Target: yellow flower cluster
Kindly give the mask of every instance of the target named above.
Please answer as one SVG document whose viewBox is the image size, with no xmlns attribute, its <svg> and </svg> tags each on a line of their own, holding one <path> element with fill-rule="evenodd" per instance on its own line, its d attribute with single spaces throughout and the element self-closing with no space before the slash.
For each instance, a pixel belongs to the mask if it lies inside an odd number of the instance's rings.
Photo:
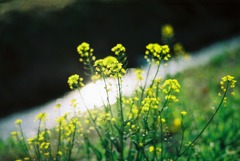
<svg viewBox="0 0 240 161">
<path fill-rule="evenodd" d="M 165 81 L 162 87 L 163 88 L 163 92 L 167 94 L 174 91 L 174 92 L 178 92 L 176 93 L 180 92 L 180 87 L 181 87 L 177 80 L 175 79 L 169 79 Z"/>
<path fill-rule="evenodd" d="M 16 136 L 16 137 L 20 135 L 20 133 L 15 131 L 12 131 L 11 134 L 12 136 Z"/>
<path fill-rule="evenodd" d="M 142 110 L 146 112 L 150 110 L 150 108 L 153 109 L 158 109 L 159 105 L 159 101 L 156 97 L 152 97 L 150 98 L 146 97 L 142 102 Z"/>
<path fill-rule="evenodd" d="M 143 70 L 139 69 L 135 69 L 136 79 L 140 81 L 143 80 L 143 75 L 142 77 Z"/>
<path fill-rule="evenodd" d="M 16 125 L 18 125 L 22 123 L 22 120 L 21 119 L 17 119 L 15 122 Z"/>
<path fill-rule="evenodd" d="M 121 53 L 125 53 L 126 51 L 125 47 L 121 44 L 118 44 L 112 48 L 111 51 L 115 53 L 115 55 L 119 55 Z"/>
<path fill-rule="evenodd" d="M 169 79 L 167 80 L 166 80 L 162 86 L 162 88 L 161 86 L 163 92 L 167 94 L 166 95 L 165 99 L 172 100 L 172 101 L 177 102 L 178 100 L 176 96 L 172 94 L 175 93 L 179 93 L 180 91 L 180 87 L 181 87 L 177 80 L 175 79 Z"/>
<path fill-rule="evenodd" d="M 150 154 L 151 153 L 155 151 L 156 149 L 156 151 L 158 154 L 162 152 L 161 148 L 158 148 L 158 147 L 155 149 L 154 146 L 150 146 L 149 149 Z"/>
<path fill-rule="evenodd" d="M 59 132 L 61 131 L 61 139 L 63 140 L 67 140 L 68 142 L 71 138 L 73 134 L 73 133 L 78 132 L 78 133 L 82 133 L 83 129 L 82 125 L 79 119 L 80 118 L 74 117 L 70 118 L 70 117 L 69 113 L 65 113 L 64 115 L 59 117 L 57 120 L 58 125 L 56 127 L 56 131 Z"/>
<path fill-rule="evenodd" d="M 84 42 L 80 44 L 77 48 L 78 54 L 79 52 L 80 57 L 79 61 L 85 63 L 83 64 L 88 64 L 90 62 L 95 60 L 96 58 L 97 57 L 93 56 L 93 50 L 88 43 Z"/>
<path fill-rule="evenodd" d="M 96 72 L 95 75 L 96 78 L 107 77 L 111 77 L 115 78 L 116 77 L 122 77 L 126 72 L 126 70 L 122 67 L 122 63 L 119 63 L 117 59 L 115 57 L 111 56 L 108 56 L 103 59 L 96 60 L 94 64 Z"/>
<path fill-rule="evenodd" d="M 230 86 L 231 89 L 235 88 L 235 86 L 236 82 L 237 82 L 233 76 L 229 75 L 222 77 L 220 83 L 221 88 L 224 93 L 226 92 L 228 87 Z M 223 102 L 225 105 L 227 102 L 227 98 L 225 95 Z M 231 94 L 234 95 L 234 93 L 232 90 Z M 220 96 L 223 94 L 219 93 L 219 97 Z"/>
<path fill-rule="evenodd" d="M 43 112 L 45 113 L 39 113 L 35 118 L 36 122 L 37 120 L 42 121 L 44 121 L 42 122 L 46 121 L 46 119 L 47 113 Z"/>
<path fill-rule="evenodd" d="M 70 89 L 80 88 L 84 86 L 83 79 L 84 78 L 82 78 L 77 74 L 75 74 L 73 75 L 68 78 L 68 82 Z"/>
<path fill-rule="evenodd" d="M 110 113 L 104 113 L 106 112 L 102 113 L 97 117 L 96 123 L 98 126 L 102 126 L 101 125 L 105 126 L 107 122 L 113 122 L 111 123 L 115 122 L 115 118 L 111 117 Z"/>
<path fill-rule="evenodd" d="M 187 113 L 186 111 L 183 111 L 182 110 L 181 115 L 185 116 Z"/>
<path fill-rule="evenodd" d="M 176 54 L 178 56 L 184 56 L 186 58 L 190 57 L 189 56 L 189 55 L 185 50 L 182 44 L 181 43 L 177 43 L 173 45 L 173 50 L 174 54 Z"/>
<path fill-rule="evenodd" d="M 170 38 L 174 36 L 174 30 L 172 26 L 168 24 L 166 26 L 165 24 L 162 28 L 161 32 L 163 37 L 166 38 Z"/>
<path fill-rule="evenodd" d="M 161 60 L 167 60 L 171 57 L 170 54 L 170 49 L 168 45 L 162 45 L 162 46 L 157 43 L 151 43 L 146 46 L 147 51 L 146 49 L 144 58 L 150 63 L 154 63 L 159 64 Z"/>
<path fill-rule="evenodd" d="M 230 88 L 234 88 L 237 81 L 235 80 L 233 76 L 229 75 L 222 77 L 222 81 L 220 81 L 221 88 L 223 91 L 224 92 L 228 89 L 226 89 L 228 85 L 229 82 L 230 84 Z"/>
</svg>

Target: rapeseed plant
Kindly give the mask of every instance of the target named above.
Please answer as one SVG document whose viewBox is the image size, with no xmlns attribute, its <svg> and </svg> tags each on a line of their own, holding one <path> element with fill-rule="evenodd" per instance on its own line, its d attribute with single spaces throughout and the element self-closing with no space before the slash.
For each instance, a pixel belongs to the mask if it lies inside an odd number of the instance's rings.
<svg viewBox="0 0 240 161">
<path fill-rule="evenodd" d="M 220 83 L 222 91 L 221 95 L 222 99 L 214 112 L 203 128 L 192 139 L 184 137 L 186 130 L 185 119 L 188 115 L 188 111 L 181 111 L 178 117 L 170 118 L 168 109 L 176 108 L 179 101 L 178 96 L 181 86 L 176 79 L 168 79 L 164 81 L 157 77 L 161 64 L 167 62 L 170 58 L 171 48 L 167 45 L 161 45 L 157 43 L 151 43 L 146 46 L 146 51 L 144 57 L 149 64 L 147 71 L 146 78 L 143 78 L 141 69 L 136 69 L 136 79 L 140 82 L 139 86 L 131 97 L 122 96 L 122 78 L 127 72 L 126 66 L 127 64 L 126 49 L 122 44 L 118 44 L 111 49 L 114 55 L 99 59 L 94 56 L 93 50 L 88 43 L 84 42 L 76 48 L 80 56 L 80 61 L 88 71 L 93 81 L 101 79 L 104 82 L 106 95 L 109 97 L 109 90 L 112 86 L 107 83 L 108 79 L 116 79 L 117 93 L 117 104 L 111 105 L 108 98 L 102 109 L 95 109 L 91 110 L 86 107 L 86 113 L 77 110 L 78 104 L 76 100 L 72 100 L 73 113 L 66 113 L 60 116 L 56 120 L 56 126 L 54 130 L 49 130 L 46 125 L 47 119 L 47 113 L 42 113 L 38 114 L 35 121 L 38 122 L 38 130 L 36 136 L 31 138 L 25 139 L 21 125 L 22 121 L 17 119 L 15 122 L 20 132 L 16 131 L 12 133 L 24 150 L 26 157 L 22 160 L 37 160 L 41 161 L 46 160 L 69 161 L 74 159 L 78 154 L 82 160 L 106 160 L 110 161 L 141 160 L 161 161 L 166 160 L 177 160 L 182 157 L 190 158 L 191 149 L 196 141 L 203 133 L 210 124 L 220 108 L 226 101 L 228 91 L 235 87 L 236 81 L 234 77 L 229 75 L 223 77 Z M 79 75 L 75 74 L 68 78 L 69 88 L 73 90 L 79 90 L 79 97 L 82 97 L 80 89 L 84 86 L 83 79 Z M 174 34 L 173 28 L 169 25 L 163 27 L 162 32 L 164 38 L 170 40 Z M 181 133 L 181 139 L 175 142 L 173 138 L 175 133 Z M 147 84 L 151 71 L 154 76 L 149 85 Z M 179 44 L 174 51 L 180 52 L 184 50 Z M 56 109 L 61 110 L 61 104 L 57 104 Z M 153 65 L 157 65 L 157 69 L 152 71 Z"/>
</svg>

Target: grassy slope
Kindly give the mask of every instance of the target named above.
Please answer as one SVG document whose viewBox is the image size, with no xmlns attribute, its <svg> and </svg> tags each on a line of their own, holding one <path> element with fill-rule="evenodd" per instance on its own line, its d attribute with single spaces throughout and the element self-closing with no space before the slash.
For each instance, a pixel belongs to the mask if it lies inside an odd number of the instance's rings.
<svg viewBox="0 0 240 161">
<path fill-rule="evenodd" d="M 192 131 L 186 132 L 186 142 L 190 141 L 195 135 L 204 125 L 213 112 L 213 109 L 216 108 L 220 101 L 220 97 L 217 95 L 220 90 L 219 82 L 222 77 L 228 74 L 234 76 L 240 83 L 240 48 L 236 51 L 228 51 L 225 55 L 214 58 L 210 64 L 187 70 L 174 76 L 178 80 L 182 87 L 181 87 L 179 108 L 179 109 L 173 111 L 187 110 L 189 115 L 185 120 L 185 124 L 191 128 Z M 200 160 L 234 160 L 239 157 L 240 149 L 240 124 L 238 123 L 240 116 L 239 110 L 240 106 L 240 86 L 239 82 L 235 89 L 236 95 L 232 96 L 229 95 L 227 104 L 221 108 L 219 112 L 214 119 L 212 124 L 207 129 L 202 137 L 197 141 L 195 148 L 195 156 L 192 158 L 200 157 Z"/>
</svg>

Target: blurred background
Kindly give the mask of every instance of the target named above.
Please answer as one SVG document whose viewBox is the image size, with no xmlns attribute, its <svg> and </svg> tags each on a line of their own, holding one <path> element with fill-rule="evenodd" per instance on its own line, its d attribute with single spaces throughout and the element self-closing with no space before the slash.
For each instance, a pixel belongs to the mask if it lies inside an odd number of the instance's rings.
<svg viewBox="0 0 240 161">
<path fill-rule="evenodd" d="M 165 24 L 171 24 L 175 30 L 175 39 L 183 44 L 186 50 L 191 53 L 215 42 L 228 39 L 240 34 L 240 2 L 237 0 L 215 0 L 217 1 L 202 0 L 195 1 L 187 0 L 178 1 L 168 0 L 157 1 L 149 0 L 83 0 L 0 0 L 0 118 L 5 117 L 15 112 L 42 104 L 61 96 L 69 90 L 67 83 L 68 76 L 77 73 L 83 76 L 83 71 L 82 66 L 79 62 L 76 47 L 84 41 L 90 43 L 97 58 L 102 58 L 107 55 L 111 54 L 111 48 L 117 43 L 121 43 L 126 47 L 129 60 L 129 67 L 139 67 L 143 65 L 141 60 L 145 51 L 145 47 L 148 43 L 161 41 L 161 26 Z"/>
</svg>

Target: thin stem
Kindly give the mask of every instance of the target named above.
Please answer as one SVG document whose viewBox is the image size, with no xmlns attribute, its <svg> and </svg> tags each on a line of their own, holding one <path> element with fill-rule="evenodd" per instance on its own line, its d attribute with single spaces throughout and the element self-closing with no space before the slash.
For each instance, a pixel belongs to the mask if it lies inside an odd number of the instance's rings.
<svg viewBox="0 0 240 161">
<path fill-rule="evenodd" d="M 182 133 L 180 146 L 178 151 L 177 152 L 177 156 L 178 154 L 179 153 L 180 153 L 182 149 L 184 137 L 184 133 L 185 131 L 184 126 L 182 121 L 181 120 L 181 125 Z M 183 115 L 182 118 L 183 120 Z"/>
<path fill-rule="evenodd" d="M 60 121 L 59 124 L 59 132 L 58 139 L 57 152 L 56 156 L 57 154 L 56 159 L 58 161 L 60 156 L 58 153 L 60 151 L 61 141 L 62 129 L 61 131 L 62 121 Z"/>
<path fill-rule="evenodd" d="M 213 114 L 210 118 L 208 122 L 207 123 L 200 132 L 191 142 L 181 153 L 180 151 L 175 160 L 176 161 L 177 161 L 179 157 L 187 151 L 196 141 L 202 134 L 205 130 L 210 124 L 217 113 L 222 105 L 224 101 L 224 99 L 226 96 L 228 89 L 229 83 L 228 81 L 227 86 L 226 91 L 225 91 L 223 96 L 217 108 Z"/>
<path fill-rule="evenodd" d="M 121 148 L 120 152 L 120 156 L 119 160 L 122 161 L 124 161 L 124 136 L 123 138 L 124 132 L 124 118 L 123 113 L 122 100 L 122 96 L 121 85 L 121 81 L 118 75 L 117 78 L 118 84 L 119 100 L 119 104 L 120 116 L 121 122 L 120 137 L 119 135 L 120 139 L 120 148 Z"/>
<path fill-rule="evenodd" d="M 139 101 L 139 107 L 141 106 L 141 102 L 142 102 L 145 90 L 145 88 L 146 88 L 149 75 L 152 64 L 150 64 L 148 68 L 146 78 L 145 83 L 141 91 L 141 93 Z M 138 119 L 138 117 L 141 112 L 141 109 L 143 108 L 140 108 L 137 116 Z"/>
<path fill-rule="evenodd" d="M 37 150 L 37 157 L 39 161 L 41 160 L 40 149 L 39 144 L 36 145 L 37 147 L 36 146 Z M 39 141 L 40 130 L 41 126 L 41 118 L 39 121 L 38 131 L 37 136 L 37 141 Z"/>
<path fill-rule="evenodd" d="M 29 157 L 31 161 L 31 156 L 29 150 L 27 146 L 25 137 L 23 133 L 23 128 L 22 130 L 21 122 L 19 125 L 22 138 L 23 138 L 23 146 L 26 151 L 28 156 L 29 156 Z"/>
<path fill-rule="evenodd" d="M 69 143 L 69 147 L 68 160 L 69 161 L 71 160 L 72 149 L 73 149 L 75 139 L 76 131 L 76 123 L 74 123 L 74 129 L 71 140 Z"/>
<path fill-rule="evenodd" d="M 108 87 L 107 84 L 106 79 L 103 75 L 102 77 L 103 77 L 104 84 L 105 88 L 104 86 L 107 96 L 107 111 L 106 112 L 110 111 L 111 117 L 113 117 L 113 114 L 111 109 L 109 97 L 109 93 L 107 87 Z"/>
<path fill-rule="evenodd" d="M 153 85 L 154 81 L 156 78 L 160 68 L 161 63 L 161 59 L 157 67 L 157 70 L 152 80 L 152 82 L 150 86 L 151 88 Z"/>
<path fill-rule="evenodd" d="M 161 113 L 160 115 L 160 132 L 161 138 L 160 136 L 161 142 L 161 150 L 162 148 L 161 156 L 160 160 L 163 160 L 163 151 L 164 153 L 163 148 L 163 124 L 161 118 Z"/>
</svg>

